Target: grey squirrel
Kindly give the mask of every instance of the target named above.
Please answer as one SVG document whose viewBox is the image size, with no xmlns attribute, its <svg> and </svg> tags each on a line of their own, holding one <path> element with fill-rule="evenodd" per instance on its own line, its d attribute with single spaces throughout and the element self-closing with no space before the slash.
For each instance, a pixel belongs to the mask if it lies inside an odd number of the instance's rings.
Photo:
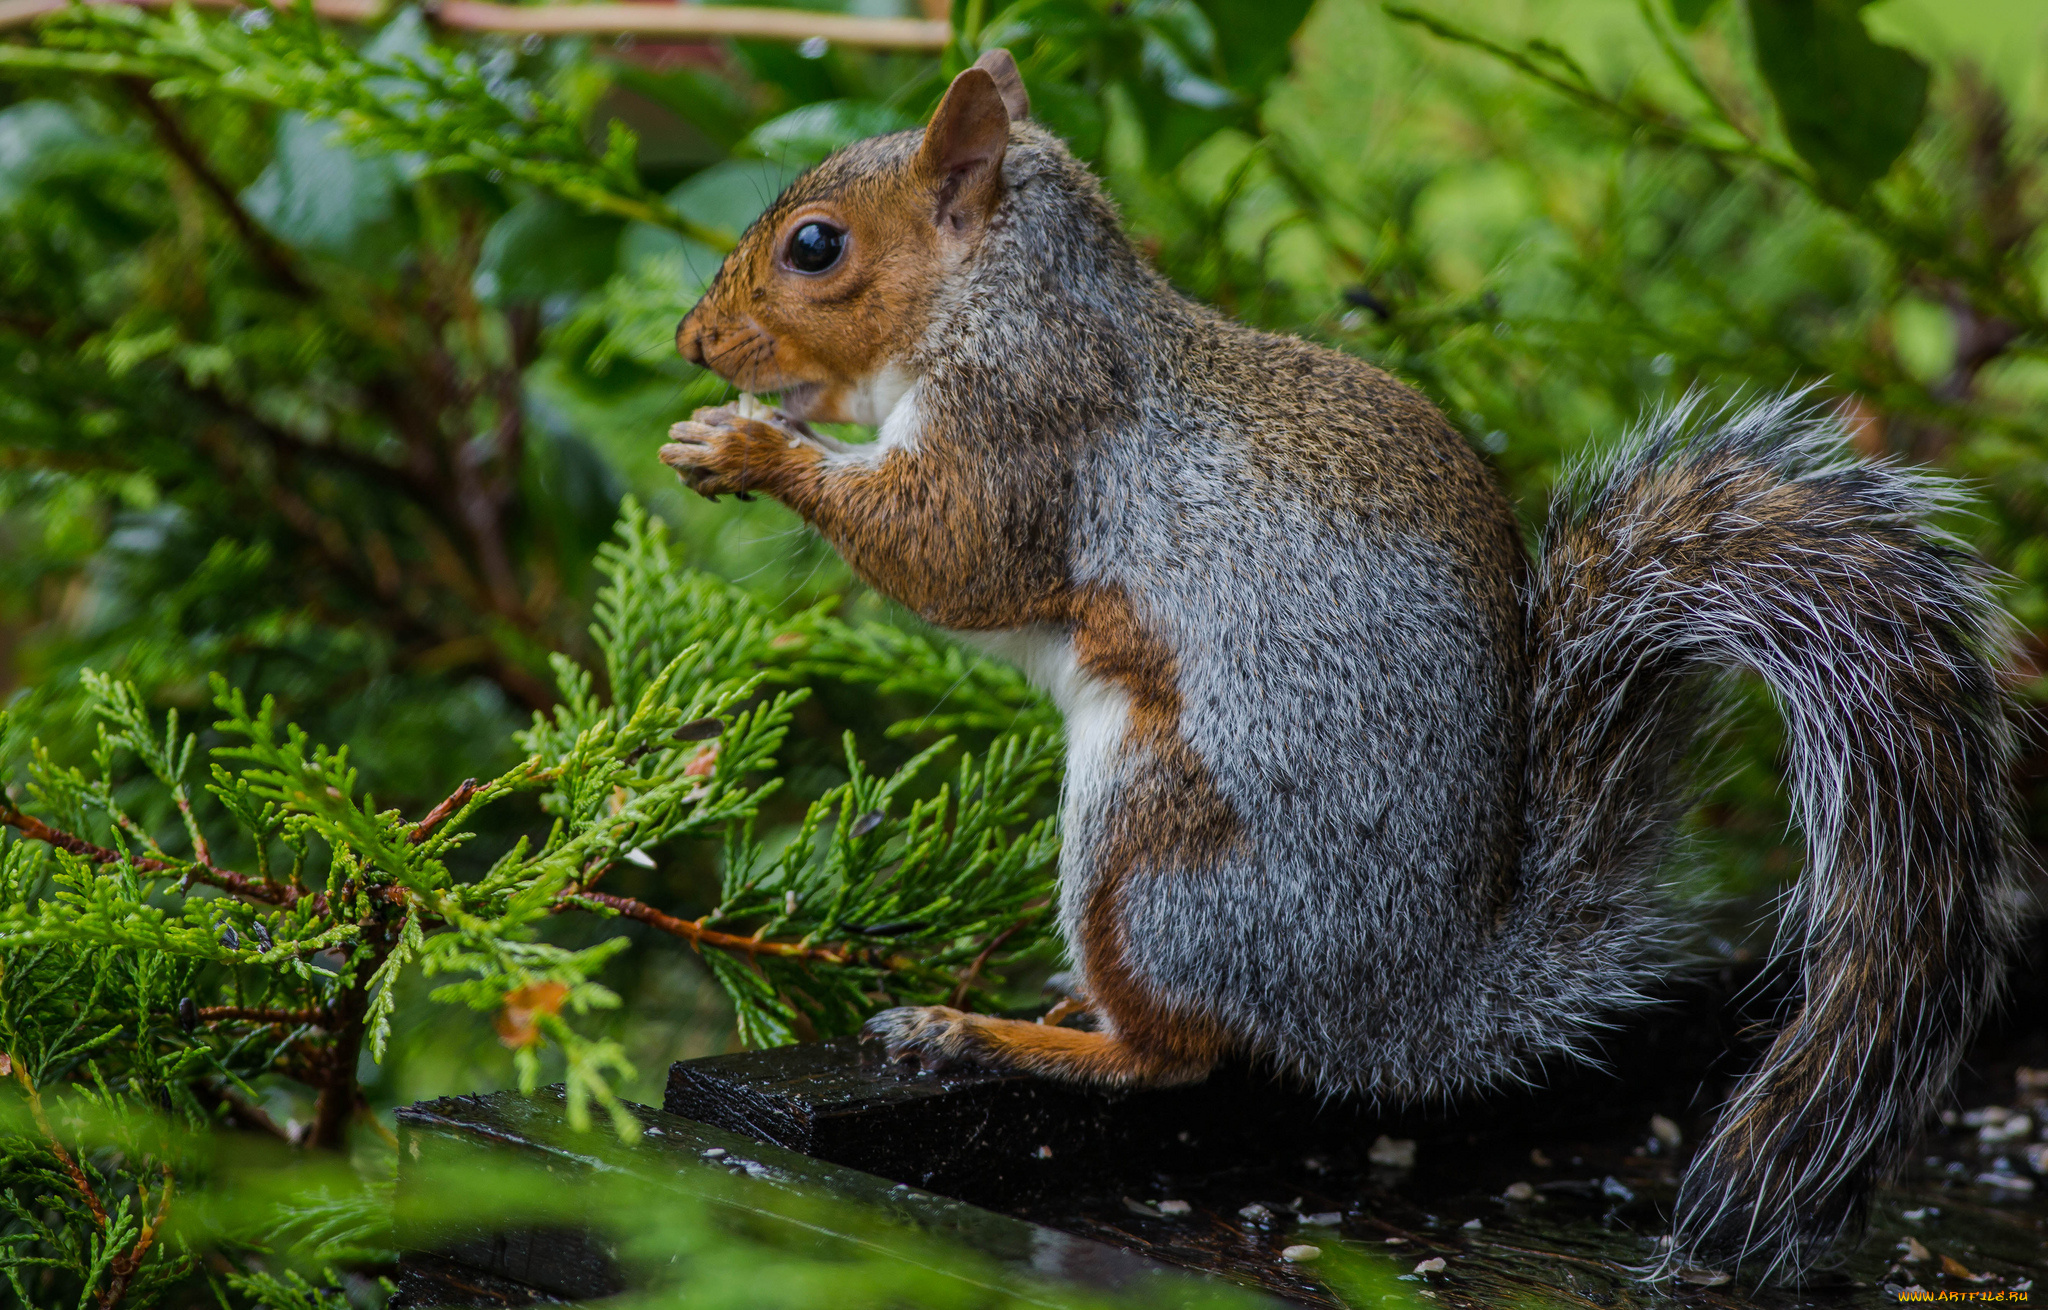
<svg viewBox="0 0 2048 1310">
<path fill-rule="evenodd" d="M 1422 396 L 1358 358 L 1237 325 L 1175 293 L 1137 254 L 1092 174 L 1039 126 L 1008 54 L 993 52 L 954 80 L 926 128 L 853 143 L 798 179 L 747 231 L 677 333 L 680 352 L 749 391 L 780 392 L 779 412 L 708 409 L 675 426 L 661 456 L 703 495 L 764 490 L 803 516 L 876 588 L 967 643 L 1016 663 L 1057 702 L 1067 729 L 1059 919 L 1096 1031 L 924 1007 L 880 1012 L 866 1028 L 891 1059 L 1017 1069 L 1071 1082 L 1136 1088 L 1198 1081 L 1229 1053 L 1258 1053 L 1330 1092 L 1408 1103 L 1505 1083 L 1587 1041 L 1671 967 L 1675 923 L 1658 883 L 1689 795 L 1686 761 L 1730 669 L 1761 675 L 1788 723 L 1791 794 L 1810 855 L 1784 905 L 1779 945 L 1798 975 L 1780 1030 L 1684 1173 L 1667 1265 L 1741 1265 L 1760 1278 L 1797 1279 L 1859 1222 L 1871 1185 L 1898 1162 L 1940 1098 L 2001 977 L 2017 882 L 2007 716 L 1996 673 L 2004 637 L 1986 566 L 1930 524 L 1951 493 L 1933 476 L 1851 457 L 1836 423 L 1788 396 L 1701 421 L 1683 408 L 1578 475 L 1556 501 L 1534 560 L 1488 467 Z M 878 423 L 872 444 L 847 445 L 813 433 L 805 419 Z"/>
</svg>

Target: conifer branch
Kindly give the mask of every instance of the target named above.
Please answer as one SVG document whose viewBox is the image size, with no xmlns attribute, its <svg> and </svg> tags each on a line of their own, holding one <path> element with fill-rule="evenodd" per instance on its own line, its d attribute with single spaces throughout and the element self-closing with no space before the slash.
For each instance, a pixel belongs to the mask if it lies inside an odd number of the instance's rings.
<svg viewBox="0 0 2048 1310">
<path fill-rule="evenodd" d="M 56 1156 L 100 1228 L 104 1231 L 109 1224 L 106 1211 L 84 1172 L 56 1135 L 46 1115 L 38 1089 L 22 1061 L 9 1061 L 15 1077 L 24 1090 L 32 1117 L 52 1153 Z"/>
<path fill-rule="evenodd" d="M 748 956 L 765 956 L 837 966 L 861 964 L 893 970 L 918 967 L 916 962 L 900 956 L 874 957 L 861 949 L 843 943 L 834 947 L 727 933 L 706 927 L 699 921 L 679 919 L 633 898 L 586 890 L 566 893 L 557 904 L 557 909 L 591 908 L 583 902 L 593 903 L 691 943 L 694 947 L 709 947 Z"/>
<path fill-rule="evenodd" d="M 235 871 L 216 866 L 207 861 L 202 843 L 201 858 L 188 862 L 126 855 L 49 826 L 34 817 L 0 801 L 0 825 L 15 827 L 22 835 L 100 864 L 123 863 L 139 872 L 173 872 L 255 901 L 291 907 L 303 894 L 270 880 L 253 878 Z"/>
<path fill-rule="evenodd" d="M 240 1021 L 297 1026 L 311 1025 L 330 1028 L 335 1024 L 332 1012 L 324 1008 L 288 1009 L 234 1006 L 197 1007 L 196 1013 L 200 1022 Z"/>
<path fill-rule="evenodd" d="M 408 843 L 416 846 L 427 840 L 435 828 L 469 801 L 478 789 L 479 784 L 474 777 L 464 781 L 416 824 L 407 838 Z"/>
<path fill-rule="evenodd" d="M 1017 920 L 991 937 L 963 973 L 949 1000 L 949 1004 L 955 1008 L 964 1007 L 974 985 L 979 981 L 982 971 L 994 954 L 1016 934 L 1031 924 L 1037 910 L 1044 908 L 1044 901 L 1025 908 L 1033 913 Z"/>
<path fill-rule="evenodd" d="M 132 1247 L 112 1261 L 109 1267 L 112 1279 L 99 1298 L 101 1310 L 110 1310 L 122 1300 L 154 1241 L 157 1233 L 167 1215 L 174 1185 L 169 1166 L 162 1166 L 163 1186 L 154 1215 L 143 1224 Z M 137 1185 L 138 1196 L 145 1206 L 148 1200 L 147 1189 Z"/>
</svg>

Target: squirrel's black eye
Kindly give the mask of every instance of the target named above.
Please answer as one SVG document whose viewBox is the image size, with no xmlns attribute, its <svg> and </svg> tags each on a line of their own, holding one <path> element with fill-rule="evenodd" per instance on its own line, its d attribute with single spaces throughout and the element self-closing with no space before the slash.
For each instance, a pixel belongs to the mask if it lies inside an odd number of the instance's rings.
<svg viewBox="0 0 2048 1310">
<path fill-rule="evenodd" d="M 787 255 L 789 265 L 796 270 L 805 273 L 822 273 L 838 262 L 844 247 L 845 235 L 842 230 L 820 221 L 812 221 L 799 226 L 789 240 Z"/>
</svg>

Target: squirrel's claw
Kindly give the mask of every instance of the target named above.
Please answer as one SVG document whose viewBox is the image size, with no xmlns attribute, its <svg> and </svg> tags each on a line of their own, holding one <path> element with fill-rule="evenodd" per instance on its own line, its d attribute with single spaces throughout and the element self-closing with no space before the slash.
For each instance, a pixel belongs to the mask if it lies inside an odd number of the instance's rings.
<svg viewBox="0 0 2048 1310">
<path fill-rule="evenodd" d="M 729 407 L 699 409 L 689 420 L 677 423 L 669 430 L 670 442 L 660 449 L 659 458 L 678 472 L 684 484 L 710 500 L 727 493 L 749 500 L 748 491 L 765 487 L 772 491 L 777 470 L 788 466 L 793 448 L 804 443 L 786 424 L 747 415 Z"/>
<path fill-rule="evenodd" d="M 935 1073 L 983 1064 L 984 1052 L 973 1027 L 973 1016 L 945 1006 L 898 1007 L 877 1013 L 862 1026 L 861 1042 L 881 1046 L 884 1063 L 914 1066 L 920 1073 Z"/>
</svg>

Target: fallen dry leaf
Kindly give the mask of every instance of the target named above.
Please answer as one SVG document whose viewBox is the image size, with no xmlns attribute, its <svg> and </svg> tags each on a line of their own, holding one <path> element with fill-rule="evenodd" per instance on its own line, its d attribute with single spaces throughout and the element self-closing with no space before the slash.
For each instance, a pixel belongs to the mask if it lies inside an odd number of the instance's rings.
<svg viewBox="0 0 2048 1310">
<path fill-rule="evenodd" d="M 559 982 L 547 982 L 521 987 L 505 994 L 504 1008 L 497 1020 L 496 1027 L 501 1040 L 506 1046 L 516 1049 L 535 1044 L 541 1037 L 536 1021 L 541 1017 L 558 1013 L 569 991 L 567 985 Z"/>
</svg>

